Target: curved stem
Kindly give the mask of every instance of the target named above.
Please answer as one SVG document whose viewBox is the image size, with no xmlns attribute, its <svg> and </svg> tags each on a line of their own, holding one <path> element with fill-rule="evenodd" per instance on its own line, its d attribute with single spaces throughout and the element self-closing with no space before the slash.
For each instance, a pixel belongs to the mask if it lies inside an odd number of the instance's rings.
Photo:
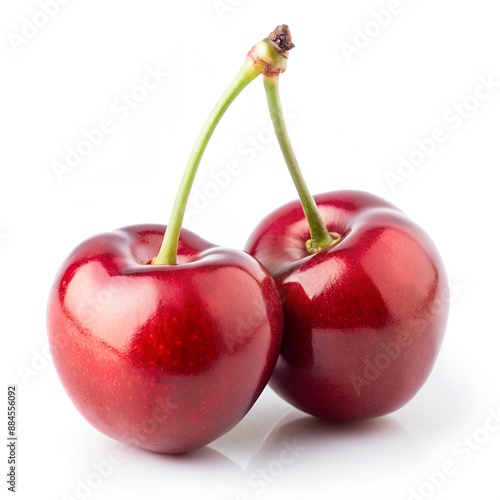
<svg viewBox="0 0 500 500">
<path fill-rule="evenodd" d="M 298 193 L 302 206 L 310 228 L 311 238 L 306 244 L 307 250 L 311 253 L 315 253 L 335 243 L 340 236 L 335 233 L 331 236 L 320 215 L 315 201 L 311 195 L 308 189 L 299 167 L 297 159 L 293 150 L 286 126 L 279 95 L 279 74 L 273 75 L 264 75 L 264 84 L 266 92 L 268 105 L 276 135 L 287 166 Z"/>
<path fill-rule="evenodd" d="M 289 29 L 285 24 L 276 28 L 268 37 L 262 40 L 250 50 L 243 65 L 233 80 L 214 107 L 200 133 L 189 158 L 173 206 L 169 222 L 158 255 L 152 260 L 152 264 L 159 265 L 173 265 L 177 263 L 177 250 L 184 214 L 197 170 L 206 147 L 217 125 L 230 105 L 246 86 L 260 74 L 269 75 L 276 75 L 285 70 L 289 51 L 293 46 Z"/>
<path fill-rule="evenodd" d="M 217 125 L 230 105 L 246 86 L 260 74 L 261 70 L 257 68 L 247 59 L 236 76 L 217 103 L 206 121 L 194 146 L 181 181 L 164 238 L 159 253 L 153 260 L 152 264 L 176 264 L 177 258 L 178 241 L 182 225 L 182 221 L 197 170 L 206 147 Z"/>
</svg>

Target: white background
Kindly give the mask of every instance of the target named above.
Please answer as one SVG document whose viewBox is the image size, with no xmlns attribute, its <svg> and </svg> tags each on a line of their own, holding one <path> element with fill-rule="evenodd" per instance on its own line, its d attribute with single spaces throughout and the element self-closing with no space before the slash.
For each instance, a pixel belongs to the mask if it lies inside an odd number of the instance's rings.
<svg viewBox="0 0 500 500">
<path fill-rule="evenodd" d="M 500 412 L 498 214 L 498 185 L 500 117 L 499 10 L 494 0 L 292 1 L 237 0 L 174 2 L 155 0 L 69 0 L 42 27 L 26 28 L 26 20 L 44 24 L 40 3 L 30 0 L 2 3 L 0 18 L 2 76 L 0 80 L 1 157 L 0 229 L 2 376 L 4 394 L 8 383 L 18 384 L 18 498 L 165 499 L 377 499 L 381 500 L 499 498 L 500 435 L 490 416 Z M 45 308 L 48 291 L 57 268 L 74 246 L 93 234 L 141 222 L 166 223 L 185 161 L 208 113 L 241 64 L 249 48 L 282 22 L 290 25 L 296 45 L 281 81 L 281 93 L 297 155 L 312 193 L 349 188 L 372 191 L 399 206 L 431 235 L 441 252 L 451 280 L 452 300 L 447 335 L 435 369 L 421 392 L 401 410 L 381 419 L 347 426 L 326 425 L 291 408 L 268 389 L 240 425 L 205 449 L 187 456 L 169 457 L 130 448 L 97 433 L 74 409 L 46 356 Z M 212 194 L 205 207 L 186 219 L 186 227 L 221 245 L 241 248 L 260 218 L 296 195 L 270 130 L 262 83 L 256 80 L 230 109 L 214 136 L 201 165 L 195 188 Z M 53 167 L 106 118 L 114 128 L 78 165 L 58 178 Z M 413 153 L 417 166 L 391 188 L 386 172 L 397 174 L 401 156 L 408 159 L 421 141 L 431 138 L 437 127 L 446 138 L 425 156 Z M 214 192 L 210 176 L 225 169 L 229 161 L 240 166 L 228 185 Z M 165 73 L 154 90 L 137 90 L 149 68 Z M 297 446 L 294 461 L 279 462 L 285 443 Z M 96 476 L 95 465 L 111 459 L 115 460 L 112 473 Z M 122 95 L 132 93 L 143 101 L 123 109 Z M 481 79 L 491 81 L 489 93 L 481 84 Z M 91 482 L 87 492 L 80 481 Z M 391 17 L 379 12 L 392 8 Z"/>
</svg>

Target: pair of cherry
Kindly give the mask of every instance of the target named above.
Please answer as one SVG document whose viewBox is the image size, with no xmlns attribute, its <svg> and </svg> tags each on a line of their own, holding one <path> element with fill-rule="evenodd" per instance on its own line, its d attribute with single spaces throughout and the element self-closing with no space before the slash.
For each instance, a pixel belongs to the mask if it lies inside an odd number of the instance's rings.
<svg viewBox="0 0 500 500">
<path fill-rule="evenodd" d="M 285 69 L 289 51 L 293 46 L 287 26 L 282 25 L 251 49 L 244 64 L 209 116 L 188 162 L 168 226 L 147 225 L 128 227 L 91 238 L 78 246 L 61 266 L 50 294 L 48 309 L 48 334 L 54 362 L 61 380 L 73 403 L 93 426 L 110 437 L 151 450 L 168 453 L 188 452 L 206 445 L 235 426 L 251 408 L 268 382 L 279 395 L 300 410 L 324 419 L 341 420 L 375 417 L 397 410 L 417 393 L 430 373 L 440 347 L 447 319 L 448 289 L 443 263 L 429 236 L 394 206 L 372 194 L 356 191 L 329 192 L 312 198 L 304 183 L 286 131 L 278 91 L 279 76 Z M 181 226 L 191 186 L 206 145 L 226 109 L 246 85 L 263 74 L 270 113 L 283 154 L 301 199 L 280 208 L 261 222 L 248 241 L 245 252 L 214 246 Z"/>
</svg>

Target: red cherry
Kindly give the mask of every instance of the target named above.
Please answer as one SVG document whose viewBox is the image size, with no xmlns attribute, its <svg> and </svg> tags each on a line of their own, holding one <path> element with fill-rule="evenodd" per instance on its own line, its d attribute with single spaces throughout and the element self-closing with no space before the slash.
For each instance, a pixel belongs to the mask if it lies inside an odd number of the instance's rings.
<svg viewBox="0 0 500 500">
<path fill-rule="evenodd" d="M 272 278 L 256 260 L 243 252 L 216 247 L 184 229 L 179 240 L 178 264 L 174 266 L 151 265 L 166 230 L 161 225 L 129 227 L 93 237 L 80 245 L 62 265 L 50 294 L 48 312 L 49 340 L 56 369 L 69 396 L 85 418 L 98 430 L 115 439 L 155 451 L 173 453 L 190 451 L 206 445 L 232 428 L 251 408 L 268 381 L 278 356 L 282 333 L 282 314 L 278 294 Z"/>
<path fill-rule="evenodd" d="M 246 249 L 264 264 L 276 280 L 282 298 L 285 320 L 285 330 L 282 350 L 271 381 L 272 388 L 287 401 L 303 411 L 325 419 L 338 420 L 380 416 L 398 409 L 413 397 L 425 382 L 433 366 L 443 338 L 448 310 L 448 289 L 445 269 L 436 248 L 426 233 L 393 205 L 374 195 L 357 191 L 339 191 L 314 196 L 320 214 L 329 232 L 340 234 L 340 241 L 312 255 L 306 250 L 305 242 L 310 238 L 309 226 L 299 201 L 281 207 L 262 221 L 248 241 Z"/>
<path fill-rule="evenodd" d="M 204 446 L 231 429 L 250 409 L 269 380 L 278 356 L 283 330 L 283 315 L 276 285 L 263 266 L 246 253 L 214 246 L 181 227 L 188 199 L 200 161 L 216 126 L 232 102 L 247 85 L 261 74 L 278 74 L 284 70 L 290 45 L 287 26 L 282 25 L 249 51 L 243 65 L 210 114 L 194 146 L 186 166 L 167 227 L 150 225 L 130 227 L 93 237 L 79 246 L 62 265 L 49 297 L 48 316 L 49 341 L 60 378 L 74 404 L 92 425 L 110 437 L 151 450 L 169 453 L 187 452 Z"/>
</svg>

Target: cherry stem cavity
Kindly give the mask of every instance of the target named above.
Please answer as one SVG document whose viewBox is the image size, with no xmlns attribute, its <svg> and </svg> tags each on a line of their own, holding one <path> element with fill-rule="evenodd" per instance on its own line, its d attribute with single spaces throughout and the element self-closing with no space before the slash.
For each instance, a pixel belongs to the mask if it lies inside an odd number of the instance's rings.
<svg viewBox="0 0 500 500">
<path fill-rule="evenodd" d="M 285 70 L 288 52 L 293 46 L 287 25 L 277 27 L 269 36 L 254 46 L 249 52 L 242 67 L 214 107 L 200 133 L 189 158 L 174 202 L 171 214 L 161 247 L 158 254 L 151 263 L 155 265 L 175 265 L 177 261 L 177 255 L 178 243 L 184 215 L 188 200 L 200 162 L 210 139 L 215 129 L 228 108 L 245 87 L 258 76 L 262 74 L 268 76 L 276 75 Z"/>
</svg>

